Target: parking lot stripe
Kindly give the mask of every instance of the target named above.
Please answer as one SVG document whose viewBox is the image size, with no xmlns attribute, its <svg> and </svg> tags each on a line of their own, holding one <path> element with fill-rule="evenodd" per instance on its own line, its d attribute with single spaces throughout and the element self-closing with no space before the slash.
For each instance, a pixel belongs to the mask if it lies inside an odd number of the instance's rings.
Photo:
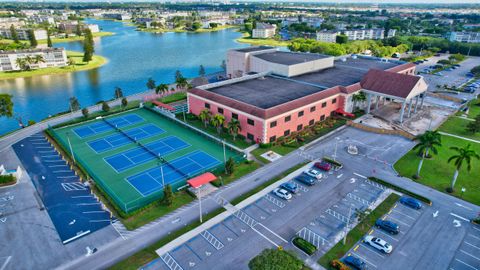
<svg viewBox="0 0 480 270">
<path fill-rule="evenodd" d="M 480 247 L 474 245 L 466 241 L 463 242 L 466 244 L 472 246 L 472 247 L 480 250 Z"/>
<path fill-rule="evenodd" d="M 469 236 L 474 238 L 480 240 L 480 238 L 476 236 L 475 236 L 472 234 L 468 234 Z"/>
<path fill-rule="evenodd" d="M 395 238 L 391 235 L 387 233 L 383 232 L 385 231 L 380 230 L 376 230 L 377 233 L 380 233 L 394 240 L 395 241 L 399 241 L 399 240 Z"/>
<path fill-rule="evenodd" d="M 397 222 L 402 224 L 408 227 L 412 226 L 398 219 L 394 218 L 390 216 L 390 219 L 397 221 Z"/>
<path fill-rule="evenodd" d="M 363 175 L 359 174 L 355 172 L 353 174 L 364 179 L 367 179 L 367 177 Z"/>
<path fill-rule="evenodd" d="M 353 255 L 361 259 L 369 264 L 375 268 L 377 268 L 377 266 L 369 261 L 365 258 L 357 254 L 352 252 Z"/>
<path fill-rule="evenodd" d="M 474 255 L 463 250 L 461 250 L 459 251 L 467 255 L 480 261 L 480 258 L 475 256 L 476 255 Z"/>
<path fill-rule="evenodd" d="M 457 261 L 471 268 L 471 269 L 478 270 L 478 269 L 473 266 L 470 265 L 458 259 L 454 259 Z"/>
<path fill-rule="evenodd" d="M 473 227 L 471 227 L 475 230 L 480 231 L 480 229 Z"/>
<path fill-rule="evenodd" d="M 392 210 L 396 213 L 398 213 L 413 220 L 417 220 L 415 218 L 401 212 L 397 210 Z"/>
<path fill-rule="evenodd" d="M 450 213 L 450 215 L 454 216 L 465 221 L 470 222 L 470 220 L 468 219 L 453 213 Z"/>
<path fill-rule="evenodd" d="M 371 252 L 382 258 L 386 257 L 385 256 L 378 253 L 379 252 L 375 250 L 371 250 L 374 248 L 366 244 L 362 243 L 361 245 Z"/>
<path fill-rule="evenodd" d="M 356 251 L 359 247 L 359 245 L 358 245 L 352 250 Z"/>
<path fill-rule="evenodd" d="M 369 235 L 371 235 L 372 234 L 374 230 L 372 230 L 374 229 L 370 230 Z"/>
<path fill-rule="evenodd" d="M 267 237 L 253 227 L 252 228 L 253 230 L 265 239 L 278 248 L 280 246 L 278 245 Z"/>
</svg>

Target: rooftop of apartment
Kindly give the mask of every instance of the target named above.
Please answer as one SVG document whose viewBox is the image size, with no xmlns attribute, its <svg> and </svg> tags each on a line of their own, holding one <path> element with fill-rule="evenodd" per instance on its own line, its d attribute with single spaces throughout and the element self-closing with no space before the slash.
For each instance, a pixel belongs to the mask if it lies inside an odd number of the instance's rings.
<svg viewBox="0 0 480 270">
<path fill-rule="evenodd" d="M 257 54 L 253 56 L 269 62 L 285 65 L 293 65 L 316 60 L 321 59 L 333 57 L 331 56 L 313 53 L 299 53 L 280 51 L 276 51 L 272 52 Z"/>
<path fill-rule="evenodd" d="M 401 62 L 387 62 L 378 60 L 374 58 L 348 58 L 346 61 L 336 60 L 333 67 L 288 78 L 274 75 L 268 75 L 263 77 L 246 80 L 207 89 L 207 91 L 251 105 L 261 109 L 267 109 L 331 88 L 338 86 L 348 87 L 361 81 L 364 75 L 371 69 L 375 69 L 386 70 L 402 64 Z"/>
</svg>

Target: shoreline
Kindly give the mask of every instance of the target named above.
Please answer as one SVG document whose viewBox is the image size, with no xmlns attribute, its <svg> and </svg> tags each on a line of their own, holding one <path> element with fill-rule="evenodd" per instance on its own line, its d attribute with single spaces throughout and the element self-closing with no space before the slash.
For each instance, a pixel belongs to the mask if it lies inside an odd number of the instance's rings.
<svg viewBox="0 0 480 270">
<path fill-rule="evenodd" d="M 84 36 L 74 36 L 76 37 L 62 38 L 53 38 L 51 39 L 53 44 L 58 43 L 71 42 L 82 41 L 84 40 Z M 92 34 L 94 38 L 99 37 L 103 37 L 112 36 L 116 34 L 113 32 L 97 32 L 99 33 L 94 33 Z M 47 40 L 45 39 L 41 39 L 43 40 L 38 40 L 38 44 L 47 44 Z"/>
<path fill-rule="evenodd" d="M 149 29 L 136 27 L 136 31 L 148 33 L 156 33 L 160 34 L 165 33 L 193 33 L 191 34 L 197 33 L 201 33 L 216 32 L 228 29 L 236 28 L 240 28 L 239 27 L 238 25 L 229 25 L 225 26 L 222 26 L 214 28 L 202 29 L 204 28 L 195 31 L 191 31 L 177 28 L 175 29 Z M 137 26 L 134 24 L 130 25 L 133 26 Z"/>
<path fill-rule="evenodd" d="M 255 46 L 267 46 L 282 47 L 286 47 L 291 44 L 290 43 L 289 41 L 279 41 L 271 38 L 267 39 L 259 39 L 261 38 L 255 39 L 251 38 L 249 33 L 243 32 L 242 33 L 242 37 L 235 39 L 236 42 L 245 44 L 249 44 Z"/>
<path fill-rule="evenodd" d="M 98 68 L 108 63 L 108 59 L 102 56 L 98 55 L 94 55 L 92 60 L 88 63 L 81 61 L 83 57 L 83 53 L 76 51 L 67 51 L 67 57 L 71 57 L 76 62 L 74 66 L 57 67 L 46 68 L 27 71 L 14 71 L 0 72 L 0 80 L 14 79 L 19 78 L 24 78 L 45 75 L 52 75 L 70 73 L 81 71 L 90 70 Z"/>
</svg>

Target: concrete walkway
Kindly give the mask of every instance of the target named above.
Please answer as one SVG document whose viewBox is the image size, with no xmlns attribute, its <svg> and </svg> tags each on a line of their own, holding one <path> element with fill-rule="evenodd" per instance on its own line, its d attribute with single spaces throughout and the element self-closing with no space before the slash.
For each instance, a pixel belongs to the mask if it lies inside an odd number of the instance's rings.
<svg viewBox="0 0 480 270">
<path fill-rule="evenodd" d="M 438 132 L 443 135 L 457 138 L 469 141 L 476 143 L 479 143 L 480 145 L 480 141 L 478 140 L 476 140 L 460 136 L 453 134 L 448 133 L 440 131 Z"/>
</svg>

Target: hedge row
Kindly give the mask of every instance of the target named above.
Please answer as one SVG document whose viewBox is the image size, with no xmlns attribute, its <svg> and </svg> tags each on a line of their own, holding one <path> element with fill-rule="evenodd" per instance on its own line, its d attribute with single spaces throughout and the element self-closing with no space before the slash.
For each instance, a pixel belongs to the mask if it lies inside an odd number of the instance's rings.
<svg viewBox="0 0 480 270">
<path fill-rule="evenodd" d="M 322 160 L 331 164 L 337 167 L 342 167 L 343 165 L 343 164 L 328 157 L 323 157 Z"/>
<path fill-rule="evenodd" d="M 15 176 L 11 174 L 7 174 L 9 175 L 0 175 L 0 184 L 7 184 L 14 183 L 16 180 Z"/>
<path fill-rule="evenodd" d="M 368 179 L 376 182 L 387 187 L 412 197 L 422 201 L 430 205 L 432 205 L 432 201 L 429 199 L 423 196 L 410 191 L 390 183 L 378 178 L 374 177 L 369 177 Z"/>
<path fill-rule="evenodd" d="M 315 253 L 317 249 L 314 245 L 304 239 L 299 237 L 295 237 L 292 242 L 293 242 L 294 245 L 309 255 L 311 255 Z"/>
</svg>

